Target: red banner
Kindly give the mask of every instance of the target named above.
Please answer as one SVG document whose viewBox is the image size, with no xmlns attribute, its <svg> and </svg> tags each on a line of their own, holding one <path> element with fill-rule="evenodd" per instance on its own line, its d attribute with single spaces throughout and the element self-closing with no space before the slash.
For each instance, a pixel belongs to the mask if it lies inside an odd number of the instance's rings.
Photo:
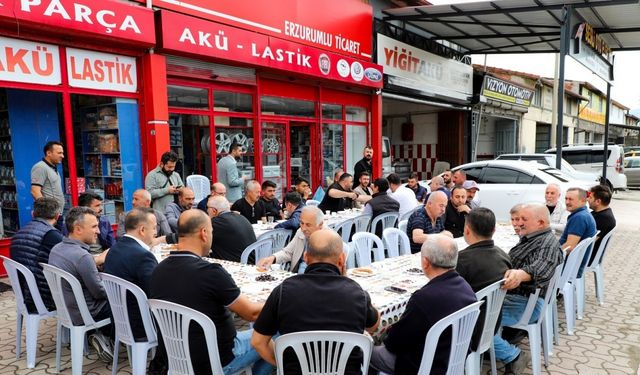
<svg viewBox="0 0 640 375">
<path fill-rule="evenodd" d="M 151 45 L 155 43 L 155 34 L 153 10 L 144 7 L 111 0 L 0 0 L 0 17 L 12 21 L 18 21 L 20 25 L 29 24 L 40 27 L 45 25 L 53 30 L 67 34 L 72 31 L 74 36 L 78 36 L 78 33 L 100 36 L 136 42 Z"/>
<path fill-rule="evenodd" d="M 216 23 L 161 10 L 162 40 L 158 43 L 163 49 L 177 54 L 203 56 L 222 59 L 293 72 L 377 88 L 382 88 L 382 67 L 373 63 L 362 61 L 292 42 Z"/>
<path fill-rule="evenodd" d="M 206 0 L 153 0 L 153 6 L 183 13 L 272 36 L 282 39 L 342 54 L 346 54 L 360 59 L 371 60 L 372 46 L 372 7 L 359 0 L 270 0 L 266 1 Z M 144 4 L 146 0 L 137 0 Z"/>
</svg>

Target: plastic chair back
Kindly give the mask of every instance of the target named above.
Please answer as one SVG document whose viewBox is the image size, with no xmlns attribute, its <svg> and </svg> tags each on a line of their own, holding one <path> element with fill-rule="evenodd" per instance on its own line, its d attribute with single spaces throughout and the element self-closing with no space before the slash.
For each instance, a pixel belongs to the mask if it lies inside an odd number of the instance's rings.
<svg viewBox="0 0 640 375">
<path fill-rule="evenodd" d="M 399 221 L 408 221 L 408 220 L 410 217 L 416 210 L 425 207 L 421 204 L 419 204 L 416 208 L 409 211 L 405 213 L 401 216 L 399 217 Z"/>
<path fill-rule="evenodd" d="M 450 169 L 450 163 L 445 161 L 436 161 L 433 169 L 432 176 L 436 176 Z"/>
<path fill-rule="evenodd" d="M 377 229 L 381 222 L 382 228 L 379 232 L 380 233 L 386 229 L 395 227 L 398 220 L 399 214 L 396 212 L 386 212 L 388 213 L 381 214 L 372 219 L 370 227 L 370 232 L 375 234 L 378 233 Z"/>
<path fill-rule="evenodd" d="M 362 368 L 366 374 L 369 364 L 373 343 L 371 338 L 363 334 L 349 332 L 331 331 L 309 331 L 286 334 L 275 339 L 276 362 L 279 374 L 284 374 L 284 367 L 283 358 L 286 348 L 292 348 L 298 359 L 303 375 L 320 375 L 324 374 L 338 375 L 344 374 L 350 353 L 357 347 L 363 352 Z"/>
<path fill-rule="evenodd" d="M 409 238 L 405 232 L 397 228 L 388 228 L 383 231 L 383 240 L 386 246 L 388 257 L 395 257 L 401 255 L 406 255 L 411 253 L 410 244 Z"/>
<path fill-rule="evenodd" d="M 320 203 L 320 201 L 312 199 L 310 199 L 306 201 L 305 205 L 310 206 L 318 206 Z"/>
<path fill-rule="evenodd" d="M 368 230 L 369 224 L 371 220 L 371 215 L 365 215 L 363 214 L 353 218 L 354 226 L 354 230 L 353 228 L 354 233 L 365 232 L 369 231 Z"/>
<path fill-rule="evenodd" d="M 349 242 L 349 241 L 351 237 L 352 228 L 354 224 L 354 220 L 352 219 L 347 219 L 334 225 L 333 230 L 339 233 L 340 233 L 341 236 L 344 242 Z"/>
<path fill-rule="evenodd" d="M 196 204 L 206 197 L 211 194 L 211 185 L 210 181 L 207 177 L 200 175 L 191 175 L 186 177 L 186 186 L 192 189 L 195 196 L 195 200 Z"/>
<path fill-rule="evenodd" d="M 251 253 L 255 252 L 255 257 L 256 261 L 272 255 L 273 253 L 273 240 L 270 238 L 265 238 L 254 243 L 246 247 L 241 256 L 240 262 L 247 265 L 249 257 Z"/>
<path fill-rule="evenodd" d="M 482 353 L 488 350 L 492 344 L 496 325 L 506 293 L 506 289 L 500 289 L 505 280 L 504 279 L 496 282 L 484 288 L 476 293 L 477 301 L 485 301 L 485 313 L 484 322 L 478 322 L 483 324 L 482 333 L 476 352 Z"/>
<path fill-rule="evenodd" d="M 314 201 L 321 202 L 323 199 L 325 195 L 325 191 L 320 185 L 316 190 L 312 198 Z"/>
<path fill-rule="evenodd" d="M 591 263 L 587 267 L 588 270 L 594 270 L 597 265 L 601 265 L 613 234 L 617 228 L 614 227 L 609 233 L 603 237 L 599 245 L 599 248 L 594 250 L 596 254 Z"/>
<path fill-rule="evenodd" d="M 565 262 L 564 268 L 561 275 L 560 282 L 560 288 L 562 289 L 565 284 L 575 282 L 579 269 L 581 263 L 585 255 L 585 254 L 592 242 L 592 238 L 581 240 L 578 244 L 568 255 Z"/>
<path fill-rule="evenodd" d="M 152 312 L 155 317 L 160 330 L 167 353 L 168 360 L 169 374 L 184 375 L 194 374 L 194 370 L 191 363 L 191 358 L 189 344 L 189 326 L 192 321 L 200 325 L 204 334 L 209 356 L 212 372 L 213 374 L 222 375 L 223 373 L 218 351 L 216 337 L 216 327 L 209 317 L 198 311 L 178 304 L 162 300 L 153 299 L 149 299 L 148 302 Z"/>
<path fill-rule="evenodd" d="M 353 246 L 347 242 L 343 242 L 343 251 L 345 252 L 345 256 L 346 268 L 348 269 L 355 268 L 355 252 Z"/>
<path fill-rule="evenodd" d="M 451 326 L 451 343 L 447 374 L 463 374 L 468 350 L 473 332 L 479 313 L 479 309 L 483 302 L 479 301 L 463 308 L 443 318 L 434 324 L 429 330 L 426 337 L 422 359 L 418 373 L 420 375 L 426 375 L 430 374 L 438 342 L 443 331 Z"/>
<path fill-rule="evenodd" d="M 44 304 L 39 291 L 35 277 L 31 271 L 25 266 L 5 256 L 0 256 L 3 261 L 5 269 L 6 270 L 15 296 L 17 312 L 18 314 L 27 313 L 27 308 L 24 300 L 24 296 L 20 284 L 20 279 L 19 274 L 21 274 L 24 279 L 37 311 L 37 315 L 44 316 L 55 316 L 55 310 L 49 311 Z"/>
<path fill-rule="evenodd" d="M 280 228 L 278 229 L 274 229 L 267 232 L 261 235 L 258 239 L 259 240 L 267 239 L 271 239 L 273 243 L 272 246 L 272 251 L 275 252 L 280 250 L 285 247 L 289 240 L 292 234 L 292 231 L 287 229 Z"/>
<path fill-rule="evenodd" d="M 352 247 L 354 248 L 357 264 L 360 267 L 367 266 L 372 263 L 371 253 L 374 252 L 374 261 L 380 261 L 384 259 L 384 246 L 382 240 L 372 233 L 364 232 L 360 232 L 353 235 L 352 242 Z"/>
<path fill-rule="evenodd" d="M 398 229 L 402 231 L 403 232 L 408 235 L 406 232 L 408 223 L 408 220 L 404 219 L 406 220 L 403 220 L 399 221 L 398 225 Z"/>
</svg>

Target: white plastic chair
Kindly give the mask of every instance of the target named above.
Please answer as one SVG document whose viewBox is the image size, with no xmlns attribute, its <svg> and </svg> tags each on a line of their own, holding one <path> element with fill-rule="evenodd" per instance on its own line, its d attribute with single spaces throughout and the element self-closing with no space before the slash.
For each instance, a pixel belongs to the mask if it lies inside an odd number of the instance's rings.
<svg viewBox="0 0 640 375">
<path fill-rule="evenodd" d="M 402 231 L 406 234 L 407 224 L 408 226 L 408 220 L 400 220 L 398 224 L 398 229 Z"/>
<path fill-rule="evenodd" d="M 25 335 L 27 368 L 35 368 L 36 350 L 40 320 L 56 316 L 56 310 L 49 311 L 45 306 L 39 291 L 35 277 L 31 271 L 25 266 L 5 256 L 0 256 L 4 262 L 4 266 L 6 270 L 15 296 L 16 306 L 16 359 L 19 359 L 21 352 L 22 332 L 23 318 L 25 321 Z M 22 274 L 37 312 L 33 313 L 28 312 L 20 284 L 19 274 Z"/>
<path fill-rule="evenodd" d="M 271 238 L 267 238 L 258 241 L 246 247 L 241 256 L 240 262 L 243 264 L 248 264 L 248 260 L 251 253 L 255 252 L 255 259 L 256 263 L 259 260 L 272 255 L 273 253 L 273 241 Z"/>
<path fill-rule="evenodd" d="M 216 338 L 217 332 L 214 324 L 209 317 L 200 312 L 182 305 L 162 300 L 154 299 L 149 299 L 148 302 L 152 312 L 155 317 L 161 333 L 166 348 L 168 360 L 169 374 L 193 374 L 194 370 L 192 365 L 189 344 L 189 327 L 192 321 L 201 326 L 204 335 L 209 357 L 211 367 L 213 375 L 223 375 L 222 365 L 220 361 Z M 247 368 L 240 371 L 246 371 L 251 375 L 251 369 Z"/>
<path fill-rule="evenodd" d="M 308 199 L 305 204 L 305 205 L 310 206 L 317 206 L 321 203 L 319 201 L 311 199 Z"/>
<path fill-rule="evenodd" d="M 192 189 L 195 196 L 195 200 L 196 204 L 206 197 L 211 194 L 211 185 L 210 181 L 207 177 L 200 175 L 191 175 L 186 177 L 186 186 Z"/>
<path fill-rule="evenodd" d="M 382 231 L 388 228 L 394 228 L 398 220 L 399 214 L 392 212 L 386 212 L 388 213 L 381 214 L 372 219 L 370 227 L 370 233 L 376 234 L 377 228 L 381 222 L 382 227 Z"/>
<path fill-rule="evenodd" d="M 420 375 L 426 375 L 430 374 L 438 342 L 443 331 L 451 326 L 451 342 L 448 366 L 446 375 L 456 375 L 464 373 L 465 363 L 474 328 L 480 311 L 479 310 L 483 302 L 479 301 L 469 305 L 443 318 L 434 324 L 429 330 L 427 334 L 422 358 L 418 373 Z"/>
<path fill-rule="evenodd" d="M 355 252 L 354 248 L 350 243 L 344 242 L 343 243 L 343 251 L 345 252 L 345 256 L 346 268 L 349 269 L 354 268 L 356 267 L 355 260 Z"/>
<path fill-rule="evenodd" d="M 567 335 L 574 335 L 575 322 L 576 318 L 575 289 L 576 280 L 580 265 L 587 251 L 593 242 L 593 238 L 588 238 L 581 241 L 570 253 L 566 258 L 564 268 L 560 277 L 559 292 L 563 295 L 567 328 Z M 557 322 L 557 315 L 553 320 Z M 557 304 L 554 310 L 557 309 Z"/>
<path fill-rule="evenodd" d="M 556 268 L 553 275 L 549 281 L 545 294 L 545 298 L 539 316 L 534 322 L 530 322 L 540 293 L 540 288 L 536 289 L 535 293 L 530 294 L 528 301 L 521 319 L 516 323 L 508 327 L 519 329 L 526 330 L 528 334 L 531 355 L 533 374 L 540 375 L 541 371 L 541 362 L 540 357 L 541 345 L 544 346 L 544 353 L 545 367 L 548 363 L 548 356 L 551 352 L 550 348 L 550 343 L 549 328 L 552 324 L 551 313 L 559 286 L 563 264 L 559 264 Z"/>
<path fill-rule="evenodd" d="M 424 205 L 419 203 L 417 207 L 405 213 L 401 216 L 399 217 L 399 221 L 404 221 L 404 220 L 408 221 L 408 220 L 413 213 L 415 213 L 416 210 L 420 209 L 424 209 Z"/>
<path fill-rule="evenodd" d="M 615 229 L 614 227 L 601 241 L 599 247 L 593 260 L 585 269 L 582 278 L 578 279 L 576 286 L 577 290 L 576 290 L 578 301 L 578 316 L 580 318 L 584 310 L 585 288 L 585 279 L 587 272 L 593 272 L 594 274 L 597 300 L 600 305 L 604 305 L 604 276 L 603 261 L 611 239 Z"/>
<path fill-rule="evenodd" d="M 115 332 L 115 336 L 114 353 L 119 353 L 119 346 L 121 342 L 131 348 L 130 362 L 133 375 L 142 375 L 146 374 L 147 355 L 150 349 L 155 348 L 158 344 L 155 328 L 152 321 L 147 298 L 143 290 L 136 285 L 124 279 L 105 273 L 101 273 L 104 286 L 109 302 L 114 320 Z M 129 317 L 127 301 L 127 296 L 128 292 L 134 297 L 137 303 L 145 332 L 146 341 L 136 341 L 133 334 Z M 113 375 L 117 374 L 118 355 L 114 355 L 112 371 Z"/>
<path fill-rule="evenodd" d="M 591 242 L 586 250 L 581 264 L 584 264 L 584 268 L 582 271 L 582 273 L 578 272 L 574 285 L 575 289 L 576 309 L 576 315 L 577 319 L 583 319 L 585 304 L 585 293 L 584 289 L 585 281 L 585 276 L 591 257 L 592 252 L 597 251 L 597 249 L 594 249 L 594 245 L 599 235 L 600 231 L 598 230 L 595 235 L 591 238 Z"/>
<path fill-rule="evenodd" d="M 371 215 L 367 215 L 363 214 L 364 215 L 355 216 L 357 217 L 353 218 L 354 226 L 353 232 L 356 233 L 363 232 L 367 232 L 368 230 L 369 224 L 371 220 Z"/>
<path fill-rule="evenodd" d="M 347 219 L 334 225 L 333 230 L 339 233 L 340 233 L 341 236 L 344 242 L 349 242 L 351 236 L 352 228 L 354 224 L 354 223 L 353 219 Z"/>
<path fill-rule="evenodd" d="M 280 228 L 278 229 L 274 229 L 266 232 L 261 235 L 258 239 L 258 241 L 265 239 L 271 239 L 273 243 L 272 246 L 272 251 L 275 252 L 280 250 L 285 247 L 289 240 L 292 234 L 292 231 L 287 229 Z"/>
<path fill-rule="evenodd" d="M 371 252 L 374 252 L 374 261 L 380 261 L 384 259 L 384 246 L 382 240 L 374 234 L 366 232 L 354 233 L 351 243 L 355 253 L 356 260 L 358 267 L 369 266 L 372 262 Z"/>
<path fill-rule="evenodd" d="M 296 355 L 300 364 L 302 375 L 320 375 L 324 374 L 339 375 L 344 374 L 350 353 L 356 348 L 360 348 L 363 354 L 362 369 L 363 367 L 365 375 L 368 368 L 373 344 L 371 337 L 358 333 L 335 331 L 308 331 L 285 334 L 275 339 L 275 351 L 278 374 L 285 374 L 283 356 L 286 348 L 292 348 Z"/>
<path fill-rule="evenodd" d="M 85 336 L 87 332 L 110 324 L 110 319 L 108 318 L 96 322 L 89 312 L 80 282 L 72 275 L 67 272 L 48 264 L 40 263 L 43 268 L 43 272 L 50 288 L 53 299 L 57 309 L 58 318 L 57 327 L 57 336 L 59 339 L 62 335 L 62 327 L 70 329 L 72 375 L 81 375 L 83 363 Z M 63 295 L 63 281 L 67 283 L 71 288 L 84 325 L 74 325 Z M 58 339 L 56 342 L 56 370 L 60 373 L 61 351 L 62 340 Z"/>
<path fill-rule="evenodd" d="M 411 254 L 410 243 L 409 239 L 406 233 L 401 230 L 397 228 L 388 228 L 383 230 L 383 240 L 386 246 L 388 257 L 395 257 L 397 256 Z"/>
<path fill-rule="evenodd" d="M 437 176 L 441 174 L 445 171 L 450 169 L 450 163 L 445 161 L 436 161 L 434 164 L 433 173 L 432 171 L 432 176 Z"/>
<path fill-rule="evenodd" d="M 468 355 L 466 361 L 466 375 L 480 375 L 482 364 L 482 354 L 489 351 L 490 357 L 492 374 L 497 375 L 495 351 L 493 342 L 493 338 L 495 334 L 495 329 L 506 293 L 506 289 L 500 289 L 505 280 L 500 280 L 477 292 L 476 297 L 478 301 L 485 301 L 485 314 L 483 322 L 478 321 L 478 324 L 482 324 L 482 333 L 477 348 Z"/>
</svg>

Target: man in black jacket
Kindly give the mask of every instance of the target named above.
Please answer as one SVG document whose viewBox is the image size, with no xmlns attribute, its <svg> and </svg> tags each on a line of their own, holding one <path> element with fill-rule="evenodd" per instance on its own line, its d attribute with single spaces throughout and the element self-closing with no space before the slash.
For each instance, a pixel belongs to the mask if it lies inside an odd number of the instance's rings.
<svg viewBox="0 0 640 375">
<path fill-rule="evenodd" d="M 209 199 L 207 206 L 208 215 L 211 217 L 214 235 L 211 248 L 211 257 L 221 259 L 240 262 L 241 255 L 245 248 L 256 241 L 255 233 L 251 224 L 245 217 L 235 212 L 230 211 L 229 202 L 223 196 L 214 196 Z M 253 262 L 252 256 L 248 261 Z"/>
<path fill-rule="evenodd" d="M 270 180 L 266 180 L 262 183 L 261 188 L 262 188 L 260 201 L 262 201 L 265 211 L 265 216 L 274 218 L 274 221 L 282 218 L 281 207 L 280 203 L 276 197 L 277 184 Z"/>
<path fill-rule="evenodd" d="M 363 150 L 363 158 L 356 163 L 354 167 L 354 172 L 353 179 L 354 185 L 359 183 L 359 179 L 362 172 L 368 172 L 371 177 L 373 177 L 372 170 L 372 166 L 373 148 L 367 144 Z M 355 188 L 355 186 L 352 187 Z"/>
<path fill-rule="evenodd" d="M 382 214 L 390 212 L 398 213 L 400 205 L 399 202 L 387 194 L 389 187 L 388 181 L 384 178 L 378 178 L 372 182 L 372 188 L 373 194 L 371 199 L 367 202 L 365 207 L 363 210 L 363 214 L 371 214 L 373 219 Z M 382 234 L 382 227 L 380 224 L 375 230 L 376 235 L 381 236 Z"/>
<path fill-rule="evenodd" d="M 460 186 L 455 186 L 451 192 L 451 198 L 448 203 L 445 212 L 444 225 L 445 229 L 451 232 L 454 238 L 462 237 L 465 223 L 465 218 L 471 210 L 466 203 L 466 190 Z"/>
</svg>

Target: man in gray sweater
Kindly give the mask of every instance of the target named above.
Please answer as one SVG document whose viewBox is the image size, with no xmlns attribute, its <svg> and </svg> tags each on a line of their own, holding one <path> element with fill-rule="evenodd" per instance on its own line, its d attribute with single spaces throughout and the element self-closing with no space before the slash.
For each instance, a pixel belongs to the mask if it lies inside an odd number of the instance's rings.
<svg viewBox="0 0 640 375">
<path fill-rule="evenodd" d="M 159 165 L 148 173 L 145 179 L 145 187 L 150 193 L 153 200 L 152 207 L 161 212 L 165 212 L 165 209 L 168 204 L 175 201 L 175 197 L 184 186 L 181 176 L 174 171 L 178 160 L 178 155 L 173 151 L 166 151 L 161 157 L 161 161 Z"/>
<path fill-rule="evenodd" d="M 227 190 L 226 199 L 232 204 L 242 197 L 242 189 L 244 182 L 247 178 L 247 176 L 239 176 L 236 159 L 242 155 L 242 146 L 234 142 L 230 147 L 230 150 L 228 155 L 221 158 L 217 164 L 217 174 L 218 182 L 224 184 Z"/>
<path fill-rule="evenodd" d="M 80 282 L 88 309 L 95 321 L 112 317 L 106 294 L 97 267 L 103 264 L 108 250 L 93 257 L 89 252 L 90 245 L 96 243 L 99 234 L 98 219 L 95 213 L 89 207 L 74 207 L 69 212 L 66 218 L 66 225 L 69 235 L 58 244 L 52 248 L 49 258 L 49 264 L 68 272 Z M 108 339 L 103 333 L 113 337 L 112 328 L 110 325 L 101 328 L 102 333 L 97 331 L 89 337 L 89 342 L 96 350 L 100 359 L 107 363 L 111 363 L 113 350 Z M 73 323 L 80 325 L 84 323 L 70 287 L 63 284 L 63 292 Z"/>
</svg>

